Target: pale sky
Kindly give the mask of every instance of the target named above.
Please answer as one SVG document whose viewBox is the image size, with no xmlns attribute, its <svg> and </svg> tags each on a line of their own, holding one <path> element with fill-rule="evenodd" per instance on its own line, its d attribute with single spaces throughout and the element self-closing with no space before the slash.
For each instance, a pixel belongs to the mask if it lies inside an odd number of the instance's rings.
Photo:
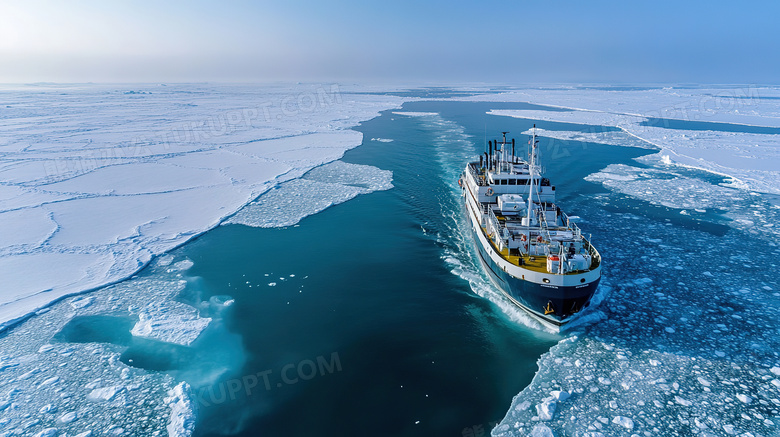
<svg viewBox="0 0 780 437">
<path fill-rule="evenodd" d="M 780 29 L 780 3 L 771 1 L 713 2 L 658 1 L 651 2 L 581 1 L 376 1 L 339 0 L 325 1 L 89 1 L 3 0 L 0 4 L 0 82 L 118 82 L 203 81 L 258 82 L 284 80 L 352 80 L 376 82 L 489 82 L 514 83 L 567 82 L 638 83 L 778 83 L 780 74 Z"/>
</svg>

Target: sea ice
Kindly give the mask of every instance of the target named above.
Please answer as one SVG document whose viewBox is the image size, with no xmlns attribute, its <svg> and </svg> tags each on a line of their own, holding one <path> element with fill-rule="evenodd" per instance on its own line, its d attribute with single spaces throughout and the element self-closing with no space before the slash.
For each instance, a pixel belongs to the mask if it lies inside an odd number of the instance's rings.
<svg viewBox="0 0 780 437">
<path fill-rule="evenodd" d="M 384 110 L 399 107 L 404 98 L 360 92 L 345 98 L 337 86 L 150 85 L 128 90 L 126 85 L 5 86 L 0 91 L 4 104 L 0 138 L 3 181 L 0 185 L 0 225 L 6 232 L 0 243 L 0 329 L 66 295 L 96 288 L 130 276 L 157 256 L 212 228 L 272 186 L 298 177 L 313 168 L 341 157 L 345 151 L 362 143 L 362 135 L 350 129 Z M 283 106 L 282 102 L 296 102 L 302 97 L 317 104 L 312 107 Z"/>
<path fill-rule="evenodd" d="M 133 335 L 157 340 L 169 343 L 184 345 L 189 345 L 198 338 L 202 331 L 206 329 L 211 321 L 211 318 L 200 317 L 198 310 L 189 305 L 173 301 L 165 301 L 161 302 L 152 302 L 145 306 L 138 314 L 139 319 L 131 331 Z"/>
<path fill-rule="evenodd" d="M 109 387 L 104 387 L 93 389 L 87 396 L 87 400 L 96 402 L 105 401 L 110 401 L 116 394 L 124 389 L 124 387 L 118 386 L 113 386 Z"/>
<path fill-rule="evenodd" d="M 568 132 L 551 134 L 552 138 L 570 141 L 592 140 L 609 144 L 645 147 L 652 145 L 661 150 L 654 158 L 666 164 L 677 164 L 697 168 L 732 177 L 740 185 L 750 189 L 773 194 L 780 194 L 780 173 L 775 169 L 780 168 L 780 150 L 777 139 L 779 134 L 763 134 L 740 132 L 730 132 L 670 129 L 645 125 L 647 117 L 598 111 L 570 111 L 566 112 L 535 110 L 493 110 L 489 114 L 529 119 L 588 124 L 619 128 L 625 133 L 621 136 L 606 130 L 578 136 Z M 765 118 L 766 123 L 775 123 L 771 119 Z M 540 131 L 540 136 L 552 131 Z M 625 137 L 634 137 L 628 141 Z"/>
<path fill-rule="evenodd" d="M 560 390 L 575 394 L 570 400 L 558 403 L 554 417 L 544 424 L 561 436 L 599 432 L 605 435 L 662 435 L 667 436 L 708 435 L 777 435 L 780 382 L 774 383 L 780 371 L 776 352 L 780 347 L 775 316 L 780 307 L 776 297 L 762 289 L 765 285 L 776 289 L 778 281 L 770 267 L 780 259 L 780 248 L 738 228 L 721 235 L 671 225 L 631 213 L 605 213 L 600 202 L 578 203 L 582 216 L 599 218 L 588 223 L 602 253 L 609 253 L 614 267 L 599 286 L 613 289 L 601 305 L 607 319 L 600 323 L 577 328 L 539 360 L 539 370 L 532 383 L 515 398 L 502 424 L 493 431 L 493 436 L 522 436 L 531 433 L 536 412 L 518 407 L 529 402 L 536 406 L 548 399 L 551 392 Z M 630 431 L 614 419 L 618 416 L 631 419 L 633 427 Z M 690 261 L 704 262 L 707 267 L 690 270 Z M 612 412 L 608 424 L 601 421 L 606 411 Z M 676 265 L 685 266 L 681 271 L 670 267 Z M 657 267 L 661 260 L 668 267 Z M 756 249 L 745 253 L 744 247 Z"/>
<path fill-rule="evenodd" d="M 619 425 L 629 430 L 633 429 L 634 425 L 634 423 L 632 419 L 624 416 L 615 416 L 612 421 L 612 423 Z"/>
<path fill-rule="evenodd" d="M 195 424 L 195 415 L 188 384 L 183 382 L 178 384 L 169 391 L 169 397 L 165 398 L 169 404 L 171 409 L 170 420 L 167 426 L 168 435 L 171 437 L 183 437 L 190 436 L 194 430 Z"/>
<path fill-rule="evenodd" d="M 556 402 L 553 398 L 549 398 L 544 400 L 540 403 L 536 405 L 536 409 L 539 420 L 547 421 L 552 420 L 556 410 L 557 406 Z"/>
<path fill-rule="evenodd" d="M 541 424 L 537 424 L 531 431 L 529 435 L 531 437 L 555 437 L 554 433 L 550 428 L 545 425 Z"/>
<path fill-rule="evenodd" d="M 203 331 L 206 321 L 198 318 L 198 311 L 208 311 L 211 317 L 220 316 L 216 308 L 224 308 L 230 297 L 221 295 L 203 302 L 189 288 L 197 284 L 178 270 L 169 271 L 168 267 L 185 260 L 175 258 L 162 265 L 152 265 L 151 278 L 144 275 L 92 292 L 87 297 L 90 305 L 83 305 L 86 296 L 77 296 L 53 304 L 49 311 L 28 319 L 0 337 L 0 420 L 6 420 L 3 430 L 20 435 L 32 435 L 56 428 L 58 435 L 93 435 L 95 429 L 106 430 L 110 436 L 120 432 L 126 435 L 165 435 L 169 425 L 183 436 L 191 434 L 195 411 L 191 392 L 165 372 L 148 371 L 128 365 L 121 358 L 127 347 L 123 339 L 111 344 L 111 338 L 88 329 L 66 330 L 67 326 L 77 319 L 83 320 L 82 327 L 90 317 L 131 321 L 125 328 L 126 340 L 130 338 L 133 317 L 145 314 L 155 321 L 159 316 L 168 323 L 163 330 L 151 331 L 156 341 L 143 344 L 165 341 L 186 345 Z M 212 381 L 228 368 L 223 360 L 219 360 L 199 374 L 189 371 L 187 378 L 197 381 Z M 190 306 L 178 301 L 184 296 L 195 305 Z M 174 324 L 178 317 L 184 320 L 180 327 Z M 193 326 L 191 320 L 202 320 Z M 98 335 L 99 339 L 82 335 Z"/>
<path fill-rule="evenodd" d="M 336 204 L 342 203 L 359 195 L 392 188 L 392 172 L 365 165 L 351 164 L 340 161 L 335 161 L 312 170 L 301 178 L 287 182 L 261 196 L 225 222 L 227 224 L 241 224 L 257 227 L 281 227 L 294 225 L 304 218 Z"/>
</svg>

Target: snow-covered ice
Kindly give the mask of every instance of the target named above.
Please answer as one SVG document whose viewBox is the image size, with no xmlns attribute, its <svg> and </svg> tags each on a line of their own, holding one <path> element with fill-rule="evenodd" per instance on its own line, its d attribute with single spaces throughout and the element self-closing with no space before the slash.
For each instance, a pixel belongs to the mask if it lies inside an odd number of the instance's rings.
<svg viewBox="0 0 780 437">
<path fill-rule="evenodd" d="M 210 383 L 233 366 L 241 366 L 242 358 L 229 357 L 236 351 L 218 350 L 204 368 L 202 363 L 172 363 L 169 372 L 148 371 L 133 358 L 159 356 L 156 361 L 166 360 L 168 348 L 178 348 L 180 354 L 207 329 L 221 329 L 219 319 L 232 300 L 229 296 L 214 296 L 208 300 L 200 300 L 197 279 L 186 276 L 186 270 L 169 268 L 174 265 L 189 266 L 192 261 L 171 256 L 151 265 L 149 272 L 91 293 L 65 299 L 50 306 L 49 310 L 18 324 L 0 339 L 0 420 L 5 421 L 0 433 L 11 435 L 33 435 L 57 428 L 57 435 L 95 435 L 104 433 L 130 435 L 191 435 L 196 411 L 189 381 L 202 386 Z M 149 332 L 138 328 L 142 321 L 154 321 Z M 231 343 L 224 348 L 236 348 Z"/>
<path fill-rule="evenodd" d="M 777 128 L 780 124 L 780 104 L 777 100 L 761 99 L 762 95 L 775 98 L 778 90 L 749 87 L 736 90 L 651 90 L 608 92 L 591 90 L 525 90 L 520 92 L 468 98 L 467 100 L 526 101 L 569 109 L 568 111 L 524 110 L 492 110 L 488 114 L 536 120 L 581 124 L 591 126 L 590 130 L 583 133 L 542 130 L 537 134 L 570 141 L 590 141 L 640 147 L 652 145 L 659 149 L 658 159 L 670 163 L 698 168 L 733 177 L 748 189 L 780 195 L 780 144 L 777 139 L 780 133 L 754 133 L 748 128 L 758 126 Z M 721 131 L 714 123 L 711 130 L 686 129 L 672 129 L 650 122 L 660 117 L 679 120 L 730 124 L 735 131 Z M 728 95 L 724 97 L 713 97 L 713 91 Z M 744 125 L 748 132 L 739 132 L 740 125 Z M 607 128 L 618 128 L 620 135 Z"/>
<path fill-rule="evenodd" d="M 131 331 L 132 335 L 186 346 L 191 344 L 210 323 L 211 319 L 207 317 L 200 317 L 197 309 L 182 303 L 173 301 L 151 302 L 143 308 L 138 315 L 139 319 Z"/>
<path fill-rule="evenodd" d="M 99 287 L 128 277 L 157 256 L 212 228 L 269 188 L 300 176 L 316 166 L 341 158 L 344 151 L 360 144 L 363 136 L 350 128 L 377 115 L 382 110 L 398 107 L 402 99 L 386 95 L 348 94 L 335 85 L 257 86 L 221 85 L 31 85 L 0 88 L 0 173 L 0 227 L 5 230 L 0 236 L 0 326 L 15 321 L 65 295 Z"/>
<path fill-rule="evenodd" d="M 599 211 L 600 219 L 589 222 L 589 229 L 599 236 L 599 250 L 610 255 L 611 268 L 601 282 L 612 291 L 600 307 L 607 319 L 597 324 L 578 327 L 541 358 L 534 382 L 517 396 L 493 436 L 523 436 L 532 432 L 538 412 L 514 406 L 548 404 L 558 390 L 571 393 L 571 399 L 556 404 L 555 415 L 544 423 L 557 435 L 586 435 L 592 433 L 615 436 L 741 435 L 766 436 L 777 435 L 780 422 L 780 385 L 774 372 L 780 362 L 776 315 L 780 307 L 777 296 L 763 287 L 777 288 L 776 271 L 780 257 L 778 246 L 738 229 L 722 235 L 671 226 L 638 215 L 607 213 L 599 203 L 611 197 L 582 206 L 584 217 Z M 707 264 L 707 271 L 692 267 L 691 262 Z M 755 251 L 745 255 L 746 241 Z"/>
<path fill-rule="evenodd" d="M 365 165 L 350 164 L 340 161 L 337 161 L 315 168 L 299 179 L 287 182 L 264 194 L 241 210 L 234 216 L 225 221 L 225 224 L 240 224 L 256 227 L 281 227 L 294 225 L 305 217 L 319 212 L 331 206 L 348 201 L 358 195 L 392 188 L 392 172 Z"/>
<path fill-rule="evenodd" d="M 0 235 L 0 323 L 13 322 L 44 306 L 52 305 L 0 337 L 0 433 L 23 435 L 91 435 L 120 432 L 129 435 L 189 435 L 194 421 L 191 393 L 202 381 L 182 370 L 149 372 L 122 356 L 128 344 L 188 348 L 203 332 L 219 328 L 218 317 L 231 298 L 203 302 L 181 299 L 191 261 L 163 254 L 154 262 L 155 280 L 144 276 L 51 304 L 64 296 L 124 279 L 155 258 L 230 217 L 232 222 L 258 226 L 285 226 L 356 195 L 391 187 L 391 172 L 337 161 L 348 148 L 361 144 L 361 135 L 348 129 L 384 110 L 399 106 L 403 99 L 384 95 L 350 94 L 327 87 L 162 86 L 13 86 L 0 91 L 0 172 L 0 223 L 6 231 Z M 780 93 L 774 88 L 669 89 L 626 91 L 533 89 L 457 99 L 477 101 L 520 101 L 569 108 L 565 111 L 497 111 L 493 114 L 591 125 L 594 129 L 538 132 L 547 138 L 659 149 L 634 165 L 611 165 L 588 177 L 608 189 L 579 210 L 612 264 L 600 285 L 601 306 L 539 361 L 539 371 L 531 384 L 516 397 L 494 435 L 641 435 L 777 435 L 780 422 L 780 362 L 776 318 L 777 312 L 778 202 L 760 193 L 778 193 L 778 134 L 736 126 L 732 131 L 671 129 L 649 123 L 654 117 L 773 127 L 780 127 Z M 605 212 L 619 195 L 678 211 L 680 216 L 707 222 L 713 214 L 727 216 L 732 230 L 722 235 L 674 226 L 636 214 Z M 456 173 L 466 158 L 452 144 L 471 141 L 458 126 L 433 113 L 395 112 L 400 116 L 414 116 L 452 135 L 437 146 L 437 159 L 457 161 Z M 530 324 L 494 295 L 450 253 L 443 256 L 460 275 L 514 318 Z M 270 207 L 292 196 L 310 201 L 312 195 L 325 201 L 293 215 L 267 214 Z M 98 339 L 75 338 L 72 325 L 94 319 L 110 328 Z M 314 95 L 314 107 L 281 108 L 280 101 Z M 216 362 L 203 378 L 213 380 L 229 367 Z M 689 166 L 724 175 L 709 179 Z"/>
<path fill-rule="evenodd" d="M 585 217 L 601 252 L 607 254 L 611 268 L 605 270 L 600 289 L 610 290 L 599 307 L 604 319 L 596 324 L 577 324 L 566 337 L 539 360 L 539 370 L 532 383 L 514 399 L 503 421 L 491 432 L 495 436 L 523 436 L 548 431 L 554 435 L 607 436 L 724 436 L 728 435 L 767 436 L 780 434 L 780 384 L 774 369 L 780 374 L 776 314 L 779 309 L 776 274 L 780 254 L 777 224 L 780 208 L 775 197 L 780 186 L 780 101 L 778 88 L 681 88 L 617 91 L 592 89 L 532 90 L 459 98 L 468 101 L 523 102 L 552 106 L 557 110 L 493 110 L 492 115 L 580 124 L 582 130 L 554 130 L 548 125 L 536 132 L 550 141 L 589 142 L 654 149 L 658 152 L 639 159 L 637 165 L 613 164 L 587 178 L 609 190 L 590 197 L 587 203 L 578 203 L 578 215 Z M 572 394 L 568 401 L 556 403 L 552 419 L 539 423 L 558 390 Z M 644 216 L 642 212 L 653 207 L 669 209 Z M 637 213 L 616 212 L 628 203 Z M 667 122 L 658 118 L 697 122 L 693 124 Z M 662 219 L 677 213 L 680 220 Z M 730 230 L 710 226 L 728 224 Z M 650 206 L 636 207 L 638 200 Z"/>
<path fill-rule="evenodd" d="M 168 392 L 170 396 L 165 400 L 171 405 L 172 411 L 169 424 L 167 426 L 168 435 L 171 437 L 183 437 L 191 435 L 194 430 L 195 422 L 194 409 L 191 398 L 192 398 L 188 384 L 181 382 Z"/>
</svg>

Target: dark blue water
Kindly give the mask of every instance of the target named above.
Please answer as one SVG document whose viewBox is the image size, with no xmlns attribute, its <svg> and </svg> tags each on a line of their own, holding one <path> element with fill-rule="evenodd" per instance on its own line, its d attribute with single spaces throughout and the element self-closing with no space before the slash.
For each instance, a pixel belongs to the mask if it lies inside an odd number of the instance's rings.
<svg viewBox="0 0 780 437">
<path fill-rule="evenodd" d="M 529 383 L 536 370 L 536 361 L 558 338 L 513 323 L 490 302 L 473 294 L 468 283 L 452 273 L 442 257 L 453 224 L 451 214 L 460 212 L 453 189 L 458 173 L 444 175 L 432 145 L 439 132 L 420 125 L 417 120 L 388 114 L 361 127 L 366 137 L 393 138 L 393 143 L 369 142 L 345 155 L 346 162 L 372 165 L 393 171 L 395 189 L 363 196 L 305 219 L 299 226 L 283 229 L 260 229 L 234 225 L 217 228 L 181 250 L 196 263 L 188 274 L 199 276 L 210 293 L 232 295 L 236 301 L 227 328 L 241 335 L 248 360 L 245 365 L 224 378 L 223 382 L 268 371 L 270 389 L 242 391 L 236 399 L 202 408 L 199 436 L 239 431 L 239 435 L 460 435 L 463 428 L 499 421 L 514 395 Z M 319 359 L 331 364 L 331 371 L 291 384 L 301 362 L 305 367 Z M 288 379 L 283 371 L 288 363 L 297 366 Z"/>
<path fill-rule="evenodd" d="M 251 374 L 268 376 L 247 394 L 243 388 L 230 400 L 201 406 L 198 436 L 225 434 L 285 436 L 294 435 L 461 435 L 464 428 L 490 426 L 504 415 L 512 399 L 535 375 L 537 358 L 560 338 L 531 329 L 511 319 L 491 301 L 478 296 L 445 259 L 448 253 L 476 275 L 481 273 L 470 258 L 458 227 L 461 212 L 455 184 L 465 157 L 481 152 L 484 132 L 507 130 L 519 133 L 531 126 L 529 121 L 484 115 L 488 109 L 521 109 L 527 105 L 434 102 L 407 104 L 403 110 L 440 112 L 438 121 L 386 113 L 360 127 L 366 138 L 388 138 L 394 142 L 369 142 L 347 153 L 343 160 L 394 171 L 394 189 L 362 196 L 303 220 L 299 226 L 282 229 L 262 229 L 233 225 L 216 228 L 180 251 L 196 263 L 189 273 L 201 277 L 208 293 L 232 295 L 236 300 L 227 328 L 241 336 L 247 359 L 242 368 L 233 370 L 215 385 L 215 391 Z M 578 141 L 576 147 L 547 162 L 548 170 L 563 187 L 561 200 L 576 206 L 578 199 L 600 189 L 581 178 L 604 167 L 603 156 L 627 160 L 648 151 L 597 145 L 584 150 Z M 539 123 L 540 127 L 553 128 L 553 123 Z"/>
<path fill-rule="evenodd" d="M 742 124 L 699 121 L 661 118 L 649 118 L 639 125 L 643 126 L 660 127 L 668 129 L 687 130 L 733 132 L 760 134 L 780 134 L 780 128 L 772 127 L 744 125 Z"/>
<path fill-rule="evenodd" d="M 530 105 L 441 102 L 418 102 L 405 105 L 403 110 L 439 112 L 434 117 L 406 117 L 389 111 L 359 127 L 365 138 L 385 138 L 393 142 L 368 141 L 347 153 L 342 160 L 394 171 L 393 189 L 364 195 L 302 220 L 296 227 L 266 229 L 235 225 L 220 226 L 174 252 L 195 262 L 187 274 L 197 286 L 200 300 L 226 295 L 236 299 L 217 330 L 208 330 L 185 354 L 163 351 L 153 345 L 129 348 L 122 360 L 150 370 L 176 369 L 179 355 L 191 360 L 187 372 L 176 374 L 193 384 L 199 406 L 196 436 L 237 435 L 245 436 L 352 435 L 408 436 L 461 435 L 464 430 L 488 430 L 505 415 L 513 397 L 529 384 L 537 370 L 536 361 L 561 338 L 526 327 L 517 311 L 506 306 L 476 265 L 471 241 L 466 235 L 456 181 L 465 161 L 483 151 L 485 132 L 511 131 L 520 150 L 528 138 L 520 134 L 532 126 L 532 121 L 485 115 L 491 109 L 525 109 Z M 600 209 L 590 201 L 604 189 L 582 179 L 612 163 L 628 163 L 648 150 L 564 141 L 541 148 L 548 175 L 559 188 L 559 204 L 572 215 L 596 215 Z M 196 374 L 199 360 L 209 361 L 209 354 L 224 354 L 237 337 L 242 352 L 219 362 L 234 362 L 215 379 Z M 565 130 L 594 128 L 538 121 L 539 128 Z M 662 208 L 657 210 L 659 221 L 687 220 Z M 613 207 L 653 207 L 628 198 L 625 205 Z"/>
</svg>

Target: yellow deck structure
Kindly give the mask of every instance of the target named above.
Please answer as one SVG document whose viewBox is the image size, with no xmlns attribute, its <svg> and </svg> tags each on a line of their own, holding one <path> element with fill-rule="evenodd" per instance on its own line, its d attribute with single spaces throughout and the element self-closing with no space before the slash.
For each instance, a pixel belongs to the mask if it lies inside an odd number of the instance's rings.
<svg viewBox="0 0 780 437">
<path fill-rule="evenodd" d="M 487 233 L 486 228 L 482 227 L 483 234 L 487 236 L 493 250 L 514 265 L 536 272 L 543 273 L 548 273 L 547 268 L 547 256 L 532 256 L 525 254 L 519 256 L 517 255 L 510 255 L 508 247 L 501 250 L 499 250 L 492 238 Z M 595 257 L 591 263 L 590 269 L 594 269 L 598 266 L 599 262 Z M 571 271 L 564 274 L 576 274 L 581 273 L 580 271 Z M 520 263 L 520 259 L 522 259 L 522 264 Z"/>
</svg>

